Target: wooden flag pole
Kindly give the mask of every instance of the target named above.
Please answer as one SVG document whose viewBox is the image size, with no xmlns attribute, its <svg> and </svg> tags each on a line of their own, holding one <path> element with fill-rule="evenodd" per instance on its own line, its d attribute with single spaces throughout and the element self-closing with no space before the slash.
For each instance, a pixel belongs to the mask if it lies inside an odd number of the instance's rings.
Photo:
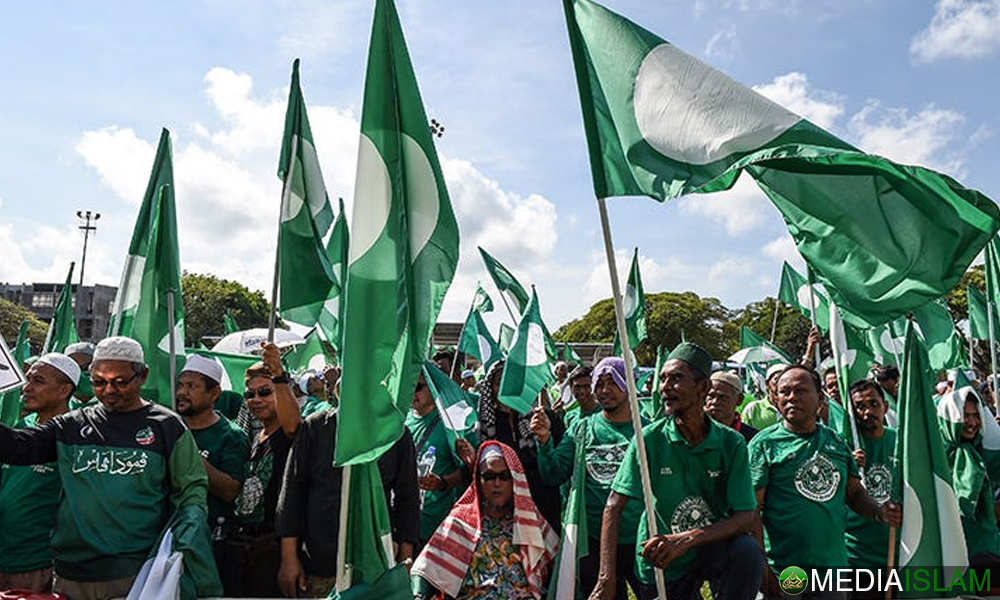
<svg viewBox="0 0 1000 600">
<path fill-rule="evenodd" d="M 807 263 L 807 284 L 809 288 L 809 304 L 810 318 L 812 327 L 817 327 L 815 290 L 814 289 L 812 279 L 812 271 Z M 814 351 L 814 370 L 819 371 L 820 367 L 820 345 L 816 344 Z"/>
<path fill-rule="evenodd" d="M 626 372 L 626 381 L 632 422 L 635 433 L 636 448 L 638 456 L 645 509 L 647 517 L 648 531 L 651 538 L 658 535 L 657 519 L 653 502 L 653 494 L 638 402 L 635 381 L 633 376 L 634 370 L 631 352 L 623 352 Z M 626 340 L 623 346 L 627 346 L 627 333 L 621 293 L 605 199 L 597 198 L 604 243 L 610 276 L 617 328 L 619 339 Z M 666 590 L 663 569 L 654 568 L 658 598 L 660 600 L 666 600 Z"/>
<path fill-rule="evenodd" d="M 298 147 L 299 135 L 292 135 L 291 157 L 283 183 L 281 204 L 279 208 L 278 237 L 275 254 L 275 262 L 268 329 L 268 343 L 273 343 L 277 317 L 278 292 L 280 280 L 280 251 L 281 227 L 284 207 L 288 205 L 291 192 L 291 184 L 294 172 Z"/>
<path fill-rule="evenodd" d="M 341 502 L 339 520 L 338 541 L 337 539 L 338 549 L 336 567 L 336 589 L 340 594 L 351 587 L 350 575 L 347 570 L 346 559 L 346 545 L 347 541 L 350 491 L 351 485 L 352 465 L 342 467 Z"/>
<path fill-rule="evenodd" d="M 893 570 L 895 566 L 897 527 L 893 526 L 889 526 L 889 537 L 887 563 L 887 572 Z M 891 586 L 887 586 L 885 592 L 885 598 L 891 599 L 893 594 Z"/>
<path fill-rule="evenodd" d="M 775 299 L 775 308 L 769 340 L 772 345 L 774 342 L 776 331 L 776 327 L 779 313 L 780 303 L 778 299 Z"/>
<path fill-rule="evenodd" d="M 176 385 L 177 371 L 175 329 L 176 326 L 174 314 L 175 300 L 173 289 L 167 292 L 167 299 L 169 348 L 169 366 L 171 405 L 172 409 L 176 412 Z"/>
</svg>

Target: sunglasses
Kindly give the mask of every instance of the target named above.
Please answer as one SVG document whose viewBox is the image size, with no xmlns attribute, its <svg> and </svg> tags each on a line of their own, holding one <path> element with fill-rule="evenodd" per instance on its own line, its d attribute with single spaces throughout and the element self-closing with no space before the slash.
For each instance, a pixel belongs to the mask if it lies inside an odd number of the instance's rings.
<svg viewBox="0 0 1000 600">
<path fill-rule="evenodd" d="M 91 386 L 96 389 L 108 386 L 114 387 L 116 390 L 120 391 L 124 389 L 136 379 L 141 373 L 135 373 L 132 377 L 125 379 L 108 380 L 91 378 L 90 381 Z"/>
<path fill-rule="evenodd" d="M 480 480 L 486 484 L 495 480 L 499 480 L 502 482 L 508 482 L 512 480 L 511 472 L 508 470 L 501 472 L 495 472 L 485 471 L 479 474 Z"/>
<path fill-rule="evenodd" d="M 244 393 L 244 398 L 248 400 L 253 398 L 256 396 L 263 398 L 269 397 L 274 391 L 274 389 L 270 387 L 261 387 L 255 390 L 248 388 Z"/>
<path fill-rule="evenodd" d="M 415 392 L 419 392 L 427 388 L 427 384 L 424 382 L 417 382 L 415 388 Z"/>
</svg>

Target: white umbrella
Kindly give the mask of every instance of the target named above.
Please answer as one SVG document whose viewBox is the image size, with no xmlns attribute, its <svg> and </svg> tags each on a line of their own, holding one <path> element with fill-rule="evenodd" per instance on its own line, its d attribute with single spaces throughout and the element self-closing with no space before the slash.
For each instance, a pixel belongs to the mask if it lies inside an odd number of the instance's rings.
<svg viewBox="0 0 1000 600">
<path fill-rule="evenodd" d="M 785 360 L 779 353 L 772 349 L 764 346 L 757 346 L 742 349 L 729 357 L 729 360 L 741 364 L 745 364 L 763 362 L 769 362 L 775 360 Z"/>
<path fill-rule="evenodd" d="M 232 333 L 225 336 L 216 343 L 211 351 L 234 354 L 259 354 L 261 349 L 261 342 L 265 342 L 268 337 L 268 328 L 253 328 Z M 282 348 L 302 344 L 306 340 L 301 336 L 286 329 L 274 329 L 274 343 Z"/>
</svg>

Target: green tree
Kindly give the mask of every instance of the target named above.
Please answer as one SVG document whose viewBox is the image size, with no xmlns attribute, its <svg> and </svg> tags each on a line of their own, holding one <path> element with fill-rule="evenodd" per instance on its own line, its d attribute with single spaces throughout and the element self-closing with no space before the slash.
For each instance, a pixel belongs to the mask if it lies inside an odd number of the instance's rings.
<svg viewBox="0 0 1000 600">
<path fill-rule="evenodd" d="M 973 265 L 969 270 L 967 270 L 958 283 L 949 293 L 944 296 L 950 313 L 954 323 L 968 318 L 968 306 L 967 293 L 966 289 L 968 285 L 972 285 L 985 293 L 985 268 L 983 264 Z"/>
<path fill-rule="evenodd" d="M 204 336 L 223 336 L 224 328 L 223 320 L 227 309 L 242 329 L 268 326 L 269 303 L 262 292 L 250 290 L 240 283 L 207 275 L 190 273 L 185 271 L 182 277 L 183 298 L 185 311 L 185 346 L 194 348 Z"/>
<path fill-rule="evenodd" d="M 634 351 L 639 365 L 650 366 L 655 365 L 655 349 L 660 345 L 672 348 L 685 339 L 703 346 L 712 356 L 719 360 L 725 358 L 727 346 L 724 337 L 724 325 L 732 319 L 732 313 L 715 298 L 703 298 L 692 292 L 646 293 L 647 339 Z M 615 319 L 612 299 L 605 299 L 593 305 L 586 315 L 562 326 L 552 336 L 558 341 L 593 342 L 613 342 L 615 333 Z"/>
<path fill-rule="evenodd" d="M 0 298 L 0 332 L 10 348 L 16 342 L 21 322 L 25 320 L 29 320 L 28 336 L 30 340 L 33 355 L 39 353 L 47 332 L 48 324 L 37 317 L 28 309 L 18 304 Z"/>
</svg>

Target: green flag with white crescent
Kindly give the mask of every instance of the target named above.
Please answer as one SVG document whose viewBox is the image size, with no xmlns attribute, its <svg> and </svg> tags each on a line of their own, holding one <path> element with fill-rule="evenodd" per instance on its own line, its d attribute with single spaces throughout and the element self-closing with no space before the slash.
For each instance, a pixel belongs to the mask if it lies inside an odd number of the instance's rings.
<svg viewBox="0 0 1000 600">
<path fill-rule="evenodd" d="M 482 313 L 488 313 L 494 311 L 494 305 L 492 300 L 485 290 L 483 289 L 481 285 L 477 284 L 477 288 L 472 305 L 473 310 Z"/>
<path fill-rule="evenodd" d="M 971 285 L 967 285 L 968 313 L 970 335 L 972 339 L 985 340 L 990 339 L 989 330 L 989 310 L 986 298 L 981 291 Z M 1000 322 L 998 322 L 996 308 L 993 307 L 992 316 L 994 340 L 1000 340 Z"/>
<path fill-rule="evenodd" d="M 0 423 L 12 428 L 20 418 L 21 404 L 21 387 L 0 394 Z M 11 350 L 13 360 L 20 368 L 24 369 L 24 363 L 31 355 L 30 343 L 28 336 L 29 321 L 25 320 L 20 325 L 16 342 Z"/>
<path fill-rule="evenodd" d="M 461 336 L 457 346 L 458 351 L 474 357 L 482 363 L 484 372 L 488 372 L 491 365 L 497 361 L 503 359 L 503 352 L 491 336 L 479 311 L 471 310 L 463 327 Z"/>
<path fill-rule="evenodd" d="M 116 310 L 109 324 L 109 334 L 133 338 L 142 345 L 146 362 L 149 367 L 149 376 L 143 388 L 143 397 L 166 406 L 172 406 L 170 368 L 170 320 L 174 322 L 173 334 L 178 374 L 184 363 L 184 319 L 172 165 L 172 153 L 169 133 L 165 128 L 161 134 L 148 185 L 137 217 L 121 282 L 114 304 Z M 168 313 L 171 295 L 174 315 Z"/>
<path fill-rule="evenodd" d="M 283 182 L 278 241 L 278 310 L 283 319 L 308 327 L 316 324 L 333 289 L 339 287 L 322 240 L 334 218 L 329 202 L 299 82 L 299 62 L 297 58 L 293 64 L 281 152 L 277 175 Z"/>
<path fill-rule="evenodd" d="M 730 189 L 744 170 L 779 209 L 799 250 L 844 313 L 844 318 L 858 327 L 881 324 L 951 290 L 983 246 L 1000 227 L 1000 209 L 985 196 L 929 169 L 901 165 L 863 152 L 626 19 L 589 0 L 563 0 L 588 146 L 595 193 L 598 197 L 646 195 L 662 201 L 693 193 L 707 193 Z"/>
<path fill-rule="evenodd" d="M 536 293 L 532 286 L 532 293 L 519 324 L 503 370 L 498 397 L 500 402 L 522 414 L 526 414 L 531 410 L 540 391 L 554 380 L 550 367 L 546 349 L 545 336 L 541 321 Z"/>
<path fill-rule="evenodd" d="M 898 472 L 892 477 L 897 486 L 892 497 L 902 503 L 903 522 L 899 532 L 899 567 L 967 566 L 968 558 L 959 505 L 952 483 L 952 470 L 945 452 L 933 404 L 930 400 L 934 395 L 932 372 L 924 347 L 911 323 L 905 330 L 902 375 L 898 405 L 899 424 L 895 451 Z M 926 597 L 926 593 L 902 590 L 901 596 Z"/>
<path fill-rule="evenodd" d="M 515 332 L 514 328 L 502 322 L 499 330 L 498 343 L 501 349 L 506 354 L 510 349 L 514 338 Z"/>
<path fill-rule="evenodd" d="M 934 300 L 914 309 L 912 315 L 919 327 L 919 332 L 926 346 L 931 367 L 936 370 L 940 371 L 963 365 L 967 362 L 967 356 L 964 351 L 961 339 L 948 310 L 940 301 Z"/>
<path fill-rule="evenodd" d="M 794 362 L 786 352 L 752 330 L 745 326 L 741 325 L 740 330 L 740 345 L 741 349 L 762 347 L 770 349 L 778 353 L 787 364 L 793 364 Z"/>
<path fill-rule="evenodd" d="M 510 271 L 496 259 L 486 252 L 483 248 L 479 247 L 478 249 L 489 274 L 500 292 L 513 302 L 519 314 L 523 314 L 528 303 L 529 297 L 527 292 Z"/>
<path fill-rule="evenodd" d="M 455 454 L 455 440 L 474 428 L 478 420 L 478 413 L 471 404 L 469 394 L 464 390 L 446 373 L 436 366 L 433 362 L 427 361 L 423 368 L 424 376 L 435 402 L 436 407 L 441 414 L 446 436 L 449 441 L 449 449 Z"/>
<path fill-rule="evenodd" d="M 186 350 L 188 355 L 195 354 L 214 360 L 224 369 L 220 386 L 223 391 L 227 390 L 242 394 L 245 390 L 245 373 L 248 368 L 260 361 L 260 356 L 244 354 L 231 354 L 213 351 L 201 348 L 190 348 Z"/>
<path fill-rule="evenodd" d="M 343 311 L 343 287 L 346 280 L 346 271 L 349 248 L 349 234 L 343 198 L 339 198 L 339 212 L 334 223 L 327 245 L 327 253 L 333 273 L 337 281 L 337 285 L 332 288 L 321 312 L 318 324 L 326 339 L 331 343 L 335 350 L 339 355 L 341 346 Z"/>
<path fill-rule="evenodd" d="M 390 0 L 376 2 L 366 78 L 354 204 L 352 212 L 343 329 L 341 401 L 335 454 L 338 465 L 375 459 L 399 438 L 442 302 L 454 276 L 459 254 L 459 233 L 395 7 Z"/>
<path fill-rule="evenodd" d="M 778 296 L 782 302 L 796 308 L 807 318 L 811 318 L 811 312 L 810 307 L 812 306 L 816 314 L 816 323 L 823 333 L 827 332 L 830 320 L 829 311 L 829 300 L 825 292 L 815 284 L 810 285 L 807 279 L 786 262 L 783 266 Z"/>
<path fill-rule="evenodd" d="M 335 358 L 330 353 L 325 345 L 320 332 L 317 328 L 313 328 L 304 336 L 305 342 L 295 346 L 284 356 L 284 362 L 290 371 L 294 373 L 299 373 L 309 370 L 318 372 L 328 365 L 335 364 Z"/>
<path fill-rule="evenodd" d="M 630 349 L 634 350 L 647 338 L 645 299 L 638 259 L 638 249 L 636 248 L 633 255 L 631 266 L 623 300 L 627 335 Z"/>
<path fill-rule="evenodd" d="M 41 354 L 46 354 L 52 352 L 63 352 L 66 347 L 79 341 L 76 328 L 73 303 L 72 278 L 75 264 L 71 262 L 67 276 L 56 303 L 43 346 Z"/>
<path fill-rule="evenodd" d="M 581 426 L 575 429 L 575 445 L 574 466 L 570 486 L 562 516 L 562 532 L 559 551 L 555 560 L 554 573 L 546 600 L 575 600 L 580 583 L 578 570 L 579 560 L 589 554 L 589 535 L 587 521 L 585 487 L 587 474 L 586 449 L 586 432 L 589 428 Z"/>
</svg>

